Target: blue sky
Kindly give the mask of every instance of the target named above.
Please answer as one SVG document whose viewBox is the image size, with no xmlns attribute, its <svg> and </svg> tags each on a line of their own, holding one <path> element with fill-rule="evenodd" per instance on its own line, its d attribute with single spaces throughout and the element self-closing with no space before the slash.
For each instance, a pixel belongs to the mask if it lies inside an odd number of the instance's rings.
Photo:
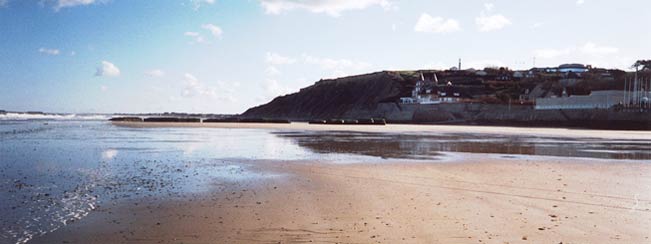
<svg viewBox="0 0 651 244">
<path fill-rule="evenodd" d="M 441 68 L 456 66 L 459 57 L 463 67 L 508 66 L 519 70 L 537 66 L 554 66 L 562 63 L 577 62 L 603 67 L 627 69 L 636 59 L 651 59 L 651 32 L 646 28 L 651 1 L 563 0 L 426 1 L 414 0 L 175 0 L 157 1 L 97 0 L 0 0 L 0 110 L 35 110 L 57 112 L 165 112 L 240 113 L 249 107 L 265 103 L 276 96 L 296 91 L 321 79 L 383 70 Z"/>
</svg>

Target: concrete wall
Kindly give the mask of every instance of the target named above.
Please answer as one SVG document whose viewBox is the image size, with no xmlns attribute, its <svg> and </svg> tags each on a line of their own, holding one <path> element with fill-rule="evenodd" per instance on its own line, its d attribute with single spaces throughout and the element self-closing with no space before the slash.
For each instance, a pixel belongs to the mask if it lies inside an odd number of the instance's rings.
<svg viewBox="0 0 651 244">
<path fill-rule="evenodd" d="M 550 98 L 542 98 L 536 99 L 535 109 L 540 110 L 572 109 L 607 109 L 619 103 L 624 103 L 624 91 L 596 91 L 587 96 L 574 96 Z"/>
<path fill-rule="evenodd" d="M 533 106 L 519 105 L 485 104 L 476 104 L 466 103 L 425 105 L 414 104 L 381 103 L 375 111 L 368 111 L 365 117 L 384 117 L 390 122 L 446 124 L 472 124 L 505 125 L 539 126 L 546 127 L 555 126 L 564 127 L 568 126 L 600 128 L 651 129 L 651 112 L 622 112 L 609 109 L 574 109 L 536 110 Z"/>
</svg>

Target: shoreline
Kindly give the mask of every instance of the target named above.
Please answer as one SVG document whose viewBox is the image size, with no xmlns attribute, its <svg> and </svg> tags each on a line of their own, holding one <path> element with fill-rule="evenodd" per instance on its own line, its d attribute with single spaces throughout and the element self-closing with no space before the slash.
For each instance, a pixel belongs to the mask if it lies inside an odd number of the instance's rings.
<svg viewBox="0 0 651 244">
<path fill-rule="evenodd" d="M 289 124 L 261 123 L 201 123 L 155 122 L 109 122 L 114 125 L 119 126 L 137 128 L 163 128 L 167 127 L 178 128 L 213 128 L 236 129 L 262 129 L 285 130 L 331 131 L 348 131 L 378 133 L 415 133 L 419 132 L 434 133 L 462 133 L 481 134 L 504 135 L 522 135 L 548 137 L 573 138 L 594 138 L 613 139 L 644 140 L 651 140 L 651 131 L 623 131 L 582 129 L 527 127 L 487 126 L 465 125 L 423 125 L 401 124 L 373 125 L 316 125 L 300 122 L 293 122 Z"/>
<path fill-rule="evenodd" d="M 273 243 L 297 242 L 370 243 L 595 243 L 643 243 L 649 241 L 651 225 L 651 165 L 638 162 L 615 163 L 593 162 L 587 159 L 564 159 L 530 160 L 519 158 L 487 158 L 480 155 L 467 155 L 451 163 L 438 163 L 434 161 L 410 162 L 395 160 L 383 163 L 340 164 L 315 161 L 247 161 L 241 163 L 258 173 L 271 174 L 282 172 L 285 176 L 260 179 L 242 179 L 231 181 L 216 181 L 213 191 L 186 199 L 160 200 L 142 199 L 136 202 L 106 203 L 87 217 L 44 236 L 38 237 L 29 243 Z"/>
</svg>

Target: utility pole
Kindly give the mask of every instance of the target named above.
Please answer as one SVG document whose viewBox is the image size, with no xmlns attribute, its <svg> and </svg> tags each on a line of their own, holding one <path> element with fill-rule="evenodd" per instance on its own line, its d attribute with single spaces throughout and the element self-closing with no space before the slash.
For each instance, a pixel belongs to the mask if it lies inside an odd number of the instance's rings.
<svg viewBox="0 0 651 244">
<path fill-rule="evenodd" d="M 461 58 L 459 58 L 458 69 L 460 72 L 461 70 Z"/>
</svg>

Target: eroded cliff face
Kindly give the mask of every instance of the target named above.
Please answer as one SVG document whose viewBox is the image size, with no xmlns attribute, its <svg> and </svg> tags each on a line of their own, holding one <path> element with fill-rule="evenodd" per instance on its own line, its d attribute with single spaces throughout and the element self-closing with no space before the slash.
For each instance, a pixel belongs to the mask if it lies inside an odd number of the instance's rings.
<svg viewBox="0 0 651 244">
<path fill-rule="evenodd" d="M 365 114 L 364 111 L 375 111 L 380 103 L 398 101 L 401 96 L 409 96 L 415 82 L 411 78 L 396 72 L 384 71 L 374 73 L 328 80 L 322 80 L 311 86 L 302 89 L 296 93 L 278 97 L 266 104 L 252 108 L 243 113 L 240 117 L 249 118 L 264 118 L 298 120 L 327 119 L 335 118 L 346 119 L 356 119 Z"/>
</svg>

